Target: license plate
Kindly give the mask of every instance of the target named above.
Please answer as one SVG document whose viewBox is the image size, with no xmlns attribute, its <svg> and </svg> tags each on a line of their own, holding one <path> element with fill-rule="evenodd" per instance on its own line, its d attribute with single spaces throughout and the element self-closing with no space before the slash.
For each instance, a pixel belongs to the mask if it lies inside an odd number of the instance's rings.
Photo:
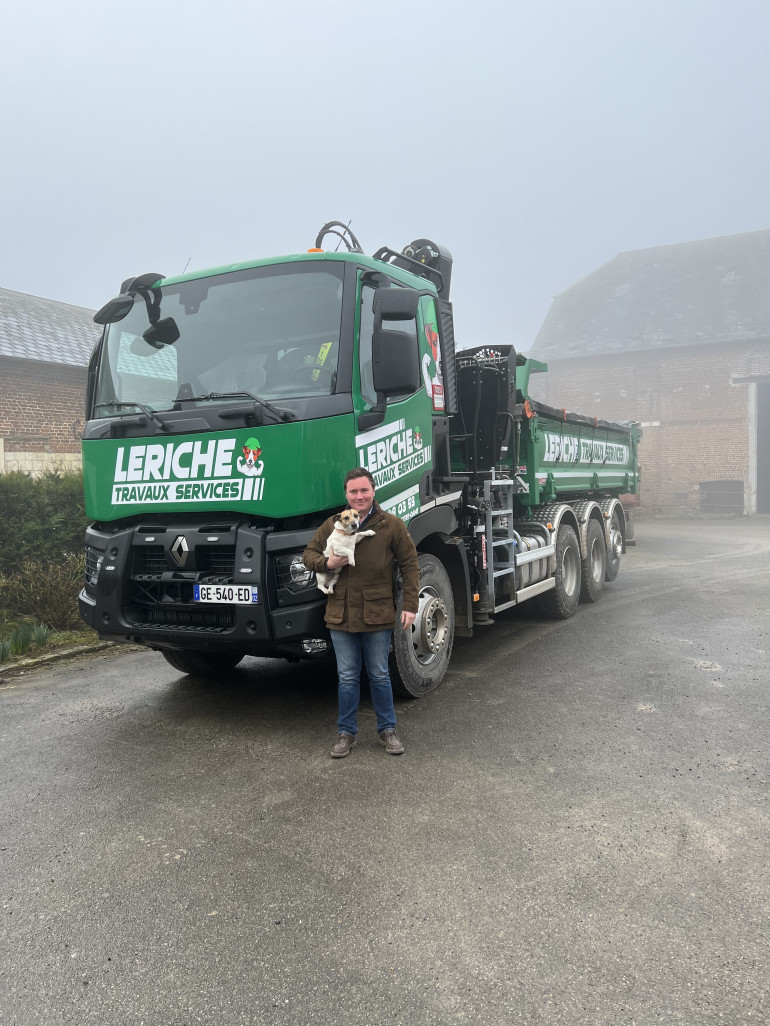
<svg viewBox="0 0 770 1026">
<path fill-rule="evenodd" d="M 257 586 L 215 585 L 196 585 L 194 587 L 194 601 L 209 604 L 255 604 L 259 602 L 258 590 Z"/>
</svg>

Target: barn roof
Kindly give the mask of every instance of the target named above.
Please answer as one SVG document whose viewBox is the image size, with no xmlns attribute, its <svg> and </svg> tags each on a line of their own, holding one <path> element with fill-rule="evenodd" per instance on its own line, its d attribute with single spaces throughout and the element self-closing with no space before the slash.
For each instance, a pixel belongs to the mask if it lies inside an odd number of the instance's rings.
<svg viewBox="0 0 770 1026">
<path fill-rule="evenodd" d="M 0 356 L 76 366 L 87 366 L 90 356 L 101 330 L 93 321 L 94 311 L 60 302 L 0 288 Z"/>
<path fill-rule="evenodd" d="M 622 253 L 556 297 L 533 344 L 531 355 L 542 360 L 734 341 L 770 339 L 770 230 L 764 230 Z"/>
</svg>

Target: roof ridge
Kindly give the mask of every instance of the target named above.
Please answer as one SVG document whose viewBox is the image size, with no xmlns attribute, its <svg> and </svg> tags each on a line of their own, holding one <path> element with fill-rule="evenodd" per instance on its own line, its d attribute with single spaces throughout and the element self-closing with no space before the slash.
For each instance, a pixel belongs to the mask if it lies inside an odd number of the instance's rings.
<svg viewBox="0 0 770 1026">
<path fill-rule="evenodd" d="M 724 235 L 708 236 L 704 238 L 672 243 L 662 243 L 657 245 L 617 252 L 615 258 L 611 258 L 610 262 L 620 256 L 626 256 L 647 253 L 655 250 L 675 248 L 681 248 L 700 245 L 704 243 L 743 238 L 750 236 L 766 235 L 770 236 L 770 228 L 741 232 L 731 233 Z"/>
<path fill-rule="evenodd" d="M 92 314 L 96 312 L 94 309 L 59 300 L 33 294 L 27 293 L 12 289 L 0 286 L 0 292 L 8 293 L 28 299 L 35 299 L 40 300 L 46 303 L 54 303 L 58 305 L 65 306 L 71 309 L 81 311 Z"/>
</svg>

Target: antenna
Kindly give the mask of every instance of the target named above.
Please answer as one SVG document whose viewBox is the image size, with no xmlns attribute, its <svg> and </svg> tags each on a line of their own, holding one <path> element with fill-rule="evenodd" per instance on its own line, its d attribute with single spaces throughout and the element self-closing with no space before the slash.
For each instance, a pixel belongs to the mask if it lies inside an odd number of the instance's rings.
<svg viewBox="0 0 770 1026">
<path fill-rule="evenodd" d="M 343 236 L 341 236 L 335 248 L 335 252 L 337 252 L 343 240 Z M 352 223 L 352 217 L 345 227 L 345 233 L 349 232 L 350 226 Z"/>
</svg>

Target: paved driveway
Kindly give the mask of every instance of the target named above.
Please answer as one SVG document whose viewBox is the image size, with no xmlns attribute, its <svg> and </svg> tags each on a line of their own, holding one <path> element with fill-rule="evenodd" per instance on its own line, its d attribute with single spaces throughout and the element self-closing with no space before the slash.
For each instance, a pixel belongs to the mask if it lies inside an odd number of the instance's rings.
<svg viewBox="0 0 770 1026">
<path fill-rule="evenodd" d="M 563 624 L 508 613 L 472 640 L 458 642 L 449 677 L 438 693 L 396 706 L 407 754 L 390 758 L 377 742 L 371 709 L 363 709 L 361 740 L 348 760 L 329 759 L 335 720 L 334 680 L 316 668 L 250 660 L 215 684 L 182 677 L 151 652 L 90 657 L 6 679 L 0 687 L 0 1021 L 6 1026 L 60 1023 L 165 1026 L 334 1023 L 422 1026 L 725 1024 L 765 1023 L 770 1015 L 768 805 L 770 521 L 750 520 L 641 521 L 619 576 L 599 601 Z"/>
</svg>

